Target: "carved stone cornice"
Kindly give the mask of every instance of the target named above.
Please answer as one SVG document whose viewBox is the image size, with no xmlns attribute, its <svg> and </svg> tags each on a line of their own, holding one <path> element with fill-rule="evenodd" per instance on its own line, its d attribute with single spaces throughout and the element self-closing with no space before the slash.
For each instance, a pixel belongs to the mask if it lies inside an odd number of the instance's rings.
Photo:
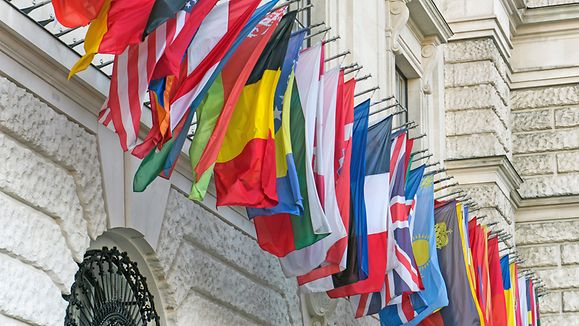
<svg viewBox="0 0 579 326">
<path fill-rule="evenodd" d="M 432 88 L 430 84 L 430 78 L 435 67 L 438 61 L 441 51 L 439 47 L 440 44 L 437 37 L 429 37 L 424 40 L 422 46 L 421 51 L 423 74 L 422 79 L 424 82 L 422 91 L 427 95 L 432 94 Z"/>
<path fill-rule="evenodd" d="M 495 183 L 509 199 L 516 209 L 521 203 L 519 194 L 517 190 L 523 182 L 523 180 L 507 157 L 503 156 L 499 156 L 472 158 L 467 159 L 449 160 L 445 161 L 445 166 L 449 174 L 454 176 L 460 184 L 470 184 Z"/>
</svg>

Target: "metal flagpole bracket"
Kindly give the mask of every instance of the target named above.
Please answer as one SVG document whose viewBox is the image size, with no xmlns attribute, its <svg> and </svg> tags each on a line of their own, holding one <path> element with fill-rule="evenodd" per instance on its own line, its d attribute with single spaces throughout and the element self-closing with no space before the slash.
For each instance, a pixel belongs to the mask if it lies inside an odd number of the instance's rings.
<svg viewBox="0 0 579 326">
<path fill-rule="evenodd" d="M 314 5 L 312 4 L 310 4 L 306 6 L 298 9 L 295 11 L 300 12 L 314 7 Z"/>
<path fill-rule="evenodd" d="M 450 180 L 454 178 L 454 176 L 450 176 L 434 181 L 434 185 L 435 184 L 443 182 Z"/>
<path fill-rule="evenodd" d="M 323 22 L 315 24 L 309 26 L 310 29 L 312 29 L 325 25 L 325 22 L 321 21 Z"/>
<path fill-rule="evenodd" d="M 288 1 L 283 3 L 276 6 L 269 11 L 272 12 L 280 9 L 291 5 L 291 4 L 301 1 L 299 0 L 290 0 Z"/>
<path fill-rule="evenodd" d="M 420 154 L 428 152 L 428 149 L 423 149 L 425 150 L 421 150 L 416 152 L 413 152 L 410 154 L 415 155 Z"/>
<path fill-rule="evenodd" d="M 413 162 L 422 161 L 420 160 L 428 159 L 433 156 L 433 154 L 429 154 L 424 156 L 423 156 L 413 159 Z"/>
<path fill-rule="evenodd" d="M 324 29 L 317 32 L 313 34 L 311 34 L 305 37 L 303 41 L 308 40 L 316 36 L 327 32 L 331 30 L 331 27 L 328 27 Z"/>
<path fill-rule="evenodd" d="M 376 102 L 370 104 L 370 107 L 377 105 L 390 100 L 396 98 L 393 96 L 389 96 L 391 97 L 387 97 L 380 100 Z"/>
<path fill-rule="evenodd" d="M 353 63 L 347 66 L 342 67 L 341 69 L 345 71 L 346 70 L 354 68 L 358 66 L 358 63 Z"/>
<path fill-rule="evenodd" d="M 454 183 L 440 187 L 434 190 L 435 193 L 441 191 L 441 190 L 453 187 L 459 185 L 459 184 L 460 183 L 456 182 Z M 431 153 L 430 155 L 432 155 Z"/>
<path fill-rule="evenodd" d="M 428 135 L 425 133 L 423 134 L 422 134 L 418 136 L 412 138 L 410 139 L 417 140 L 425 137 Z"/>
<path fill-rule="evenodd" d="M 364 76 L 363 77 L 357 78 L 356 77 L 356 82 L 359 82 L 370 78 L 373 76 L 370 74 Z"/>
<path fill-rule="evenodd" d="M 342 57 L 352 53 L 348 50 L 341 53 L 326 59 L 325 60 L 326 63 L 331 61 Z"/>
<path fill-rule="evenodd" d="M 339 35 L 334 37 L 333 37 L 327 40 L 325 40 L 321 43 L 326 44 L 327 44 L 335 41 L 341 38 L 340 37 Z"/>
<path fill-rule="evenodd" d="M 377 86 L 372 88 L 371 88 L 367 90 L 361 92 L 354 95 L 354 97 L 356 97 L 364 95 L 377 90 L 381 87 Z"/>
<path fill-rule="evenodd" d="M 358 67 L 350 69 L 346 71 L 345 69 L 344 74 L 349 74 L 353 72 L 359 71 L 359 70 L 363 69 L 363 66 L 358 66 Z"/>
</svg>

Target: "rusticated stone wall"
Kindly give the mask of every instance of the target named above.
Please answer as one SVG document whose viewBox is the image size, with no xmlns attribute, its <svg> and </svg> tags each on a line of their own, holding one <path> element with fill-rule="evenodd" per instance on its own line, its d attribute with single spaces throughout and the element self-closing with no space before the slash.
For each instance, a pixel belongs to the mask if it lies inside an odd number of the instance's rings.
<svg viewBox="0 0 579 326">
<path fill-rule="evenodd" d="M 22 322 L 33 325 L 63 325 L 66 304 L 61 294 L 69 294 L 77 267 L 75 261 L 80 261 L 90 242 L 105 230 L 106 222 L 96 136 L 53 109 L 8 79 L 0 76 L 0 294 L 0 321 L 2 325 L 16 325 Z"/>
<path fill-rule="evenodd" d="M 512 142 L 510 108 L 510 91 L 506 81 L 507 66 L 495 43 L 492 38 L 473 39 L 452 41 L 444 45 L 445 73 L 446 161 L 492 157 L 512 157 Z M 476 214 L 488 216 L 487 222 L 498 222 L 500 227 L 513 233 L 514 206 L 510 200 L 510 194 L 506 193 L 493 181 L 477 183 L 461 183 L 461 188 L 471 196 L 482 209 Z"/>
<path fill-rule="evenodd" d="M 579 194 L 579 85 L 558 86 L 512 91 L 513 139 L 514 162 L 525 181 L 519 190 L 523 199 L 570 196 Z M 561 221 L 548 221 L 516 224 L 517 244 L 527 261 L 525 265 L 540 270 L 539 274 L 551 292 L 543 298 L 541 308 L 545 325 L 568 325 L 575 324 L 579 317 L 579 215 Z"/>
<path fill-rule="evenodd" d="M 520 190 L 522 198 L 536 198 L 579 194 L 579 85 L 560 86 L 512 91 L 513 141 L 514 163 L 525 180 Z"/>
</svg>

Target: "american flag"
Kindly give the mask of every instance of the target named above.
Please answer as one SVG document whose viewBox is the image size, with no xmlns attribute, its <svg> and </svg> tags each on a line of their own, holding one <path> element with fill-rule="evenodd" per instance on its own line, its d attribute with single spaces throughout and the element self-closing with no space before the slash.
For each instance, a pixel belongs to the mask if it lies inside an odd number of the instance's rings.
<svg viewBox="0 0 579 326">
<path fill-rule="evenodd" d="M 119 137 L 122 149 L 126 151 L 134 147 L 137 143 L 139 133 L 142 108 L 150 80 L 156 65 L 168 44 L 172 42 L 183 28 L 190 13 L 186 11 L 179 11 L 175 18 L 161 25 L 150 34 L 146 38 L 142 43 L 130 46 L 121 54 L 115 57 L 108 99 L 105 102 L 99 116 L 99 122 L 115 131 Z"/>
</svg>

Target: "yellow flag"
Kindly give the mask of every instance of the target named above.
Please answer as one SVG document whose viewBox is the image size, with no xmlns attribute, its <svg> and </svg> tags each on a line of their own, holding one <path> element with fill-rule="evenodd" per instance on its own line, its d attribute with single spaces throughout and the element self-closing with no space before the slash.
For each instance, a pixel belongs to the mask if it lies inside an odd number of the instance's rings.
<svg viewBox="0 0 579 326">
<path fill-rule="evenodd" d="M 105 0 L 105 1 L 97 17 L 92 21 L 85 37 L 84 47 L 85 53 L 75 64 L 71 69 L 67 79 L 69 79 L 77 73 L 85 70 L 91 63 L 99 48 L 101 42 L 108 29 L 107 24 L 108 13 L 111 5 L 111 0 Z"/>
</svg>

